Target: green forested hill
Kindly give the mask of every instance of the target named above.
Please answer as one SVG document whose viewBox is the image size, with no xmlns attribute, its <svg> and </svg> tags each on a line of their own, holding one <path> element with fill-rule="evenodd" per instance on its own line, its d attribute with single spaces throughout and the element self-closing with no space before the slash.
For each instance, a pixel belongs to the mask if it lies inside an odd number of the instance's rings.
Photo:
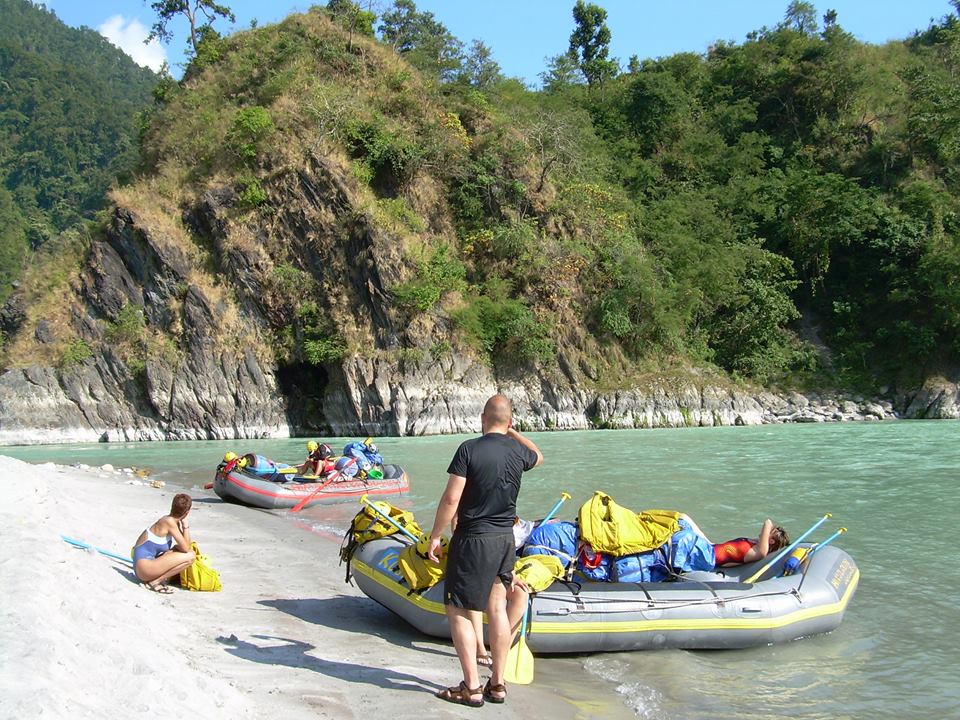
<svg viewBox="0 0 960 720">
<path fill-rule="evenodd" d="M 637 376 L 670 368 L 710 367 L 760 383 L 860 386 L 914 382 L 927 373 L 956 369 L 960 355 L 960 175 L 960 22 L 949 16 L 906 41 L 871 47 L 850 36 L 835 13 L 816 19 L 808 2 L 792 2 L 780 26 L 758 30 L 741 43 L 719 43 L 708 51 L 620 65 L 606 55 L 601 8 L 581 2 L 571 48 L 551 60 L 540 90 L 503 78 L 483 43 L 465 46 L 410 0 L 398 0 L 377 19 L 347 0 L 333 0 L 282 22 L 223 38 L 207 32 L 182 83 L 164 85 L 142 138 L 144 176 L 113 195 L 116 202 L 198 262 L 192 281 L 220 299 L 225 343 L 253 312 L 280 370 L 324 365 L 381 352 L 413 364 L 469 348 L 498 371 L 556 372 L 603 387 L 628 386 Z M 134 323 L 126 353 L 137 364 L 162 359 L 147 331 L 171 334 L 166 351 L 189 344 L 177 317 L 144 329 L 143 313 L 103 315 L 108 334 L 122 320 Z M 180 220 L 225 192 L 236 198 L 217 207 L 217 223 Z M 375 314 L 349 310 L 359 291 L 385 303 Z M 11 364 L 37 357 L 24 339 L 10 349 Z M 374 266 L 372 247 L 390 266 Z M 97 352 L 95 334 L 79 338 Z"/>
<path fill-rule="evenodd" d="M 0 300 L 9 292 L 9 282 L 18 275 L 19 266 L 31 246 L 36 247 L 105 204 L 105 192 L 116 175 L 130 171 L 136 161 L 136 114 L 149 104 L 157 76 L 138 65 L 94 30 L 69 28 L 48 11 L 25 0 L 0 0 L 0 224 L 4 228 L 0 237 Z"/>
</svg>

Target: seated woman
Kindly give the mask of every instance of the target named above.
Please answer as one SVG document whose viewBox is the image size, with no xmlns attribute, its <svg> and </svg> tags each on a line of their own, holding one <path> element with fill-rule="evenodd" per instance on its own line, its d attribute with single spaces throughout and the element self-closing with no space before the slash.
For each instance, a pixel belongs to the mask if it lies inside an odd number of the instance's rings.
<svg viewBox="0 0 960 720">
<path fill-rule="evenodd" d="M 192 506 L 192 497 L 183 493 L 178 493 L 173 498 L 170 514 L 162 517 L 140 534 L 133 549 L 134 570 L 143 587 L 166 595 L 173 592 L 163 581 L 181 572 L 194 562 L 195 556 L 191 549 L 191 538 L 187 518 Z"/>
<path fill-rule="evenodd" d="M 789 536 L 782 526 L 775 526 L 771 519 L 766 519 L 763 524 L 758 538 L 739 538 L 721 543 L 712 543 L 715 556 L 715 567 L 732 566 L 749 563 L 765 558 L 769 553 L 778 551 L 790 544 Z M 705 538 L 707 537 L 693 520 L 685 514 L 681 513 L 680 519 L 686 521 L 696 533 Z"/>
</svg>

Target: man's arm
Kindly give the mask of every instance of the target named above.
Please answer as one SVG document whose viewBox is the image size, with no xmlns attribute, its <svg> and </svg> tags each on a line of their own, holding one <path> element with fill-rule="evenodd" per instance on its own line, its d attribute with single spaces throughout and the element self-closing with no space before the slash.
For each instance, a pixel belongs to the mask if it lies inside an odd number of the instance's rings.
<svg viewBox="0 0 960 720">
<path fill-rule="evenodd" d="M 440 560 L 436 554 L 440 547 L 440 538 L 445 528 L 449 526 L 456 514 L 466 481 L 465 477 L 450 474 L 447 485 L 439 503 L 436 513 L 433 527 L 430 533 L 430 545 L 427 556 L 434 561 Z"/>
<path fill-rule="evenodd" d="M 534 467 L 539 466 L 543 460 L 543 454 L 535 444 L 512 427 L 509 427 L 506 434 L 520 443 L 535 453 L 537 457 Z"/>
</svg>

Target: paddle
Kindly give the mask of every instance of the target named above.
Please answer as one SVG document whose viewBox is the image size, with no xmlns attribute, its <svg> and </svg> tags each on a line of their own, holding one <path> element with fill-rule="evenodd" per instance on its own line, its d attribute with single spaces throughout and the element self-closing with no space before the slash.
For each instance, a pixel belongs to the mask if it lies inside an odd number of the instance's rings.
<svg viewBox="0 0 960 720">
<path fill-rule="evenodd" d="M 847 531 L 847 528 L 842 527 L 825 540 L 819 543 L 809 550 L 804 560 L 807 561 L 821 549 L 830 543 L 839 536 Z"/>
<path fill-rule="evenodd" d="M 743 582 L 746 583 L 752 583 L 773 565 L 797 547 L 801 541 L 811 534 L 815 530 L 828 519 L 832 517 L 831 513 L 827 513 L 802 534 L 791 544 L 776 554 L 771 560 Z"/>
<path fill-rule="evenodd" d="M 327 481 L 321 484 L 309 495 L 292 508 L 291 512 L 297 513 L 321 491 L 341 475 L 343 469 L 356 461 L 355 459 L 350 459 L 352 460 L 343 466 L 345 467 L 335 471 Z"/>
<path fill-rule="evenodd" d="M 368 494 L 363 494 L 360 499 L 360 503 L 371 509 L 379 516 L 409 538 L 415 543 L 420 540 L 410 531 L 395 520 L 389 514 L 385 513 L 373 503 L 368 500 Z"/>
<path fill-rule="evenodd" d="M 540 525 L 544 525 L 553 517 L 560 507 L 565 501 L 571 497 L 567 492 L 561 492 L 561 497 L 554 506 L 543 519 L 540 523 Z"/>
<path fill-rule="evenodd" d="M 534 657 L 527 645 L 525 636 L 530 608 L 529 601 L 523 615 L 518 641 L 510 650 L 508 654 L 504 671 L 504 679 L 508 682 L 516 684 L 532 684 L 534 677 Z"/>
<path fill-rule="evenodd" d="M 527 645 L 525 636 L 532 599 L 530 600 L 525 609 L 521 625 L 518 642 L 510 648 L 507 657 L 504 676 L 506 681 L 517 684 L 531 684 L 534 676 L 534 657 Z M 540 522 L 541 526 L 547 523 L 555 514 L 564 502 L 571 497 L 567 492 L 561 492 L 560 499 Z"/>
<path fill-rule="evenodd" d="M 133 565 L 133 561 L 128 557 L 124 557 L 101 548 L 92 546 L 91 544 L 62 535 L 61 538 L 66 542 L 80 549 L 91 549 L 103 555 L 115 560 L 125 563 L 129 565 Z"/>
</svg>

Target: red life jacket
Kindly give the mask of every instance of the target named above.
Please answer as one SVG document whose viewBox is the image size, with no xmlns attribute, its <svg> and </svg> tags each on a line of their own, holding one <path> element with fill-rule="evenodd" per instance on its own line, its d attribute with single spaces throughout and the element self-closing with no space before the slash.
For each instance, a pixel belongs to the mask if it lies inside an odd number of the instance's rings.
<svg viewBox="0 0 960 720">
<path fill-rule="evenodd" d="M 714 545 L 715 561 L 715 567 L 720 567 L 727 564 L 742 564 L 744 561 L 744 557 L 749 550 L 757 544 L 757 540 L 753 540 L 745 538 L 737 538 L 737 539 Z"/>
</svg>

